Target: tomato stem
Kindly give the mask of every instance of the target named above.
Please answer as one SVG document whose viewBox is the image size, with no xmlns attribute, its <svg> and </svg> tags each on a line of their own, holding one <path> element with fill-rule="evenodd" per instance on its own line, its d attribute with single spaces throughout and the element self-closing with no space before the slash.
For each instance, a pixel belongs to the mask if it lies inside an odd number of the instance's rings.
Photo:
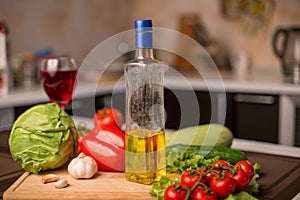
<svg viewBox="0 0 300 200">
<path fill-rule="evenodd" d="M 192 193 L 192 189 L 191 191 L 187 186 L 187 193 L 185 197 L 185 200 L 189 200 Z"/>
<path fill-rule="evenodd" d="M 199 185 L 202 185 L 205 189 L 206 191 L 208 187 L 203 183 L 201 182 L 204 177 L 204 175 L 200 172 L 196 170 L 194 170 L 192 171 L 193 175 L 198 174 L 200 175 L 200 177 L 191 189 L 189 189 L 189 188 L 185 186 L 186 187 L 188 191 L 186 196 L 185 199 L 185 200 L 189 200 L 192 193 Z"/>
<path fill-rule="evenodd" d="M 200 177 L 191 189 L 191 191 L 194 191 L 197 186 L 198 188 L 198 186 L 201 182 L 204 177 L 203 174 L 198 171 L 197 172 L 198 175 L 199 173 Z"/>
<path fill-rule="evenodd" d="M 107 114 L 107 111 L 105 110 L 103 110 L 101 114 L 101 116 L 103 116 Z"/>
</svg>

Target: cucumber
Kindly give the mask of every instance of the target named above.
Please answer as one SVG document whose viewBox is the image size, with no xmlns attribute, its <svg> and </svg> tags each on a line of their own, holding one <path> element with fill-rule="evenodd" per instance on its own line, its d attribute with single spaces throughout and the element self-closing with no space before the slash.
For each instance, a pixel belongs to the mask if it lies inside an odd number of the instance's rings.
<svg viewBox="0 0 300 200">
<path fill-rule="evenodd" d="M 172 155 L 173 158 L 176 154 L 176 158 L 182 154 L 185 154 L 189 156 L 197 155 L 201 155 L 202 156 L 206 159 L 211 159 L 216 157 L 217 156 L 221 159 L 228 161 L 229 163 L 233 165 L 239 161 L 243 160 L 247 160 L 247 157 L 244 152 L 230 148 L 231 147 L 219 147 L 213 146 L 215 147 L 207 146 L 196 146 L 194 145 L 192 146 L 180 144 L 175 144 L 177 145 L 167 146 L 166 149 L 166 155 L 168 156 Z"/>
<path fill-rule="evenodd" d="M 168 146 L 176 144 L 184 144 L 188 145 L 205 146 L 229 147 L 231 146 L 233 139 L 233 135 L 231 131 L 226 127 L 219 124 L 204 124 L 206 125 L 193 126 L 177 130 L 177 131 L 171 133 L 167 133 L 165 139 L 166 137 L 166 145 Z"/>
</svg>

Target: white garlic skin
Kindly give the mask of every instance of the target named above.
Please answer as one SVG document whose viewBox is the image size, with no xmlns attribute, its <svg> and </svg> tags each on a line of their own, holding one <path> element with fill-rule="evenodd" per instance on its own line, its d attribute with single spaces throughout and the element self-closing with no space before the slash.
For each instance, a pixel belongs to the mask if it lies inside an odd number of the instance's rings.
<svg viewBox="0 0 300 200">
<path fill-rule="evenodd" d="M 72 160 L 71 161 L 68 166 L 68 173 L 73 177 L 77 179 L 84 178 L 86 179 L 91 178 L 97 173 L 98 169 L 97 163 L 96 163 L 94 159 L 89 156 L 84 155 L 86 154 L 80 153 L 77 157 Z"/>
<path fill-rule="evenodd" d="M 56 186 L 54 187 L 59 189 L 67 187 L 69 184 L 67 180 L 65 179 L 62 179 L 58 180 L 57 183 L 56 181 L 54 185 Z"/>
</svg>

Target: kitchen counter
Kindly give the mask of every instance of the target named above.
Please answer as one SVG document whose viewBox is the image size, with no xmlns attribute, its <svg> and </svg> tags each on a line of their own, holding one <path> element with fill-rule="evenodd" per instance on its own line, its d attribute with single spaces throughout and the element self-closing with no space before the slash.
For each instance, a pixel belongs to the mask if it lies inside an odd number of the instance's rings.
<svg viewBox="0 0 300 200">
<path fill-rule="evenodd" d="M 85 199 L 117 199 L 121 197 L 124 199 L 156 199 L 147 193 L 152 186 L 147 186 L 126 182 L 123 173 L 117 173 L 99 172 L 95 178 L 88 180 L 76 180 L 71 178 L 63 168 L 51 172 L 64 177 L 70 182 L 70 186 L 61 190 L 54 189 L 53 184 L 41 184 L 41 178 L 42 174 L 38 175 L 25 172 L 20 178 L 20 176 L 23 172 L 10 157 L 8 152 L 6 156 L 0 154 L 1 163 L 7 163 L 6 167 L 3 171 L 1 167 L 1 183 L 6 183 L 4 196 L 4 200 L 31 199 L 76 199 L 80 198 Z M 233 140 L 232 148 L 239 149 L 245 152 L 249 160 L 253 163 L 258 162 L 261 166 L 261 176 L 258 181 L 261 187 L 260 199 L 268 200 L 281 199 L 298 199 L 300 191 L 300 148 L 286 146 L 282 145 L 238 139 Z M 34 192 L 34 187 L 39 187 L 40 191 L 39 193 Z M 0 134 L 8 136 L 9 132 L 3 132 Z M 77 121 L 86 119 L 79 118 L 73 120 Z M 8 188 L 11 183 L 12 185 Z"/>
<path fill-rule="evenodd" d="M 237 92 L 266 94 L 274 94 L 296 96 L 300 96 L 300 86 L 285 82 L 283 76 L 276 70 L 272 71 L 263 69 L 250 72 L 248 76 L 242 79 L 227 72 L 220 74 L 209 71 L 203 73 L 204 78 L 194 74 L 179 74 L 173 70 L 166 74 L 165 83 L 166 87 L 173 89 L 190 89 L 216 91 Z M 110 93 L 114 90 L 124 90 L 124 81 L 122 77 L 109 77 L 99 84 L 96 80 L 93 80 L 80 79 L 77 87 L 75 90 L 74 98 L 78 98 L 98 94 L 98 95 Z M 0 108 L 5 108 L 13 106 L 20 106 L 35 103 L 48 101 L 48 98 L 40 85 L 28 89 L 18 88 L 11 91 L 8 95 L 0 97 Z"/>
</svg>

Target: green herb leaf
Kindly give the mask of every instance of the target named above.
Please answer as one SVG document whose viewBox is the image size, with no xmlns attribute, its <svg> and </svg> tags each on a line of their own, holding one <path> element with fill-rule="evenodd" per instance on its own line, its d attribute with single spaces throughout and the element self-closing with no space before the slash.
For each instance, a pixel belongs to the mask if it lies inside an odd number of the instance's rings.
<svg viewBox="0 0 300 200">
<path fill-rule="evenodd" d="M 208 159 L 196 153 L 190 152 L 179 153 L 175 153 L 171 151 L 169 151 L 167 157 L 167 166 L 166 168 L 168 173 L 175 173 L 180 174 L 187 170 L 187 169 L 191 169 L 193 168 L 198 169 L 202 167 L 203 166 L 211 164 L 221 158 L 218 156 Z"/>
<path fill-rule="evenodd" d="M 153 183 L 151 190 L 150 188 L 149 194 L 154 195 L 152 196 L 157 196 L 158 200 L 163 200 L 164 198 L 164 192 L 168 186 L 177 182 L 180 182 L 179 179 L 173 180 L 167 177 L 162 177 L 160 180 L 160 181 Z"/>
<path fill-rule="evenodd" d="M 242 191 L 236 194 L 231 194 L 224 200 L 258 200 L 257 198 L 244 191 Z"/>
<path fill-rule="evenodd" d="M 248 187 L 247 187 L 246 191 L 251 194 L 256 194 L 259 192 L 259 188 L 260 186 L 257 182 L 258 177 L 259 179 L 260 165 L 261 164 L 256 163 L 253 165 L 255 174 L 254 175 L 250 182 Z"/>
</svg>

